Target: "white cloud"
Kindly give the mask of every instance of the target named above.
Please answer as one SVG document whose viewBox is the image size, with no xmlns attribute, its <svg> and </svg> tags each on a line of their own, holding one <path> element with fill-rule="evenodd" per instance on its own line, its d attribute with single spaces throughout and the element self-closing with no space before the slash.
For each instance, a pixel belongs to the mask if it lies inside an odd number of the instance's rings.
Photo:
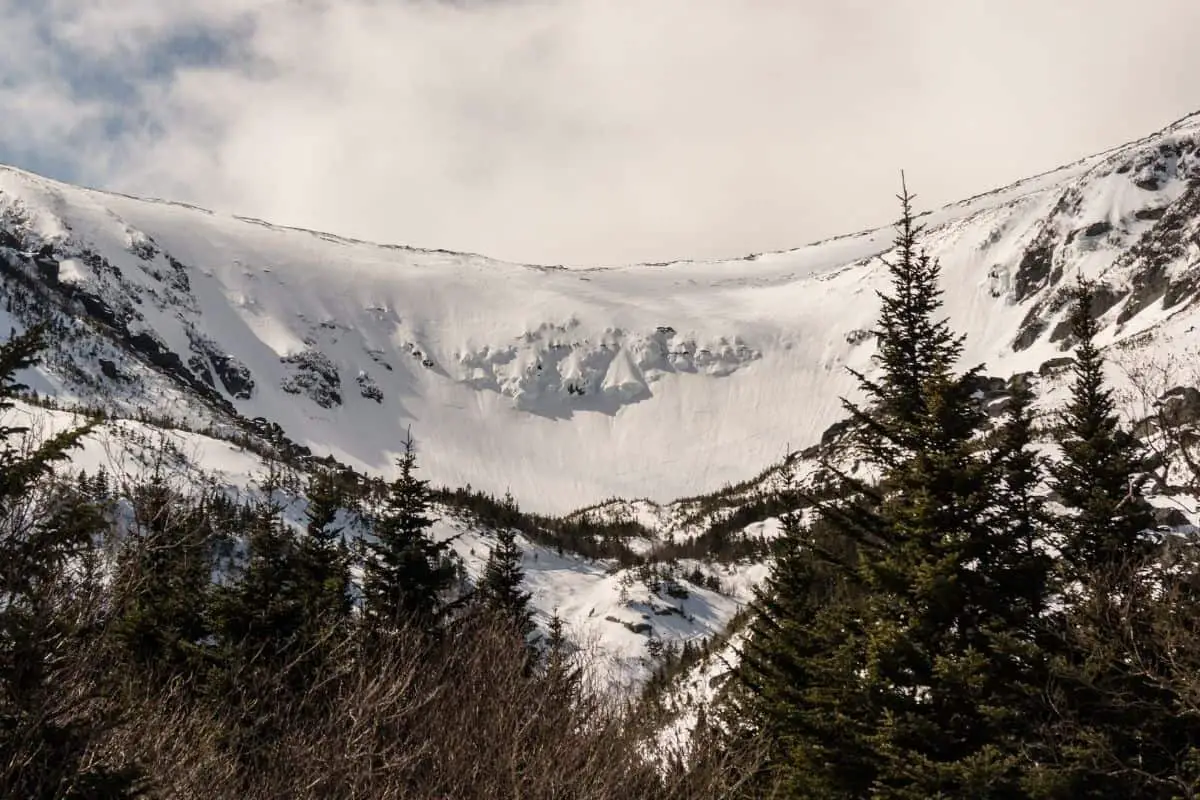
<svg viewBox="0 0 1200 800">
<path fill-rule="evenodd" d="M 1008 0 L 916 0 L 815 2 L 756 0 L 522 0 L 466 3 L 284 0 L 247 4 L 233 0 L 56 0 L 21 12 L 12 0 L 0 20 L 34 18 L 53 27 L 53 53 L 22 47 L 36 67 L 21 69 L 15 90 L 0 90 L 0 113 L 19 119 L 8 148 L 72 159 L 84 180 L 371 239 L 478 251 L 519 260 L 586 263 L 729 255 L 779 248 L 890 220 L 897 170 L 905 166 L 925 202 L 948 202 L 1142 134 L 1200 106 L 1194 81 L 1200 62 L 1189 35 L 1200 27 L 1200 5 L 1190 0 L 1148 0 L 1135 6 L 1104 0 Z M 71 103 L 70 78 L 92 61 L 128 83 L 134 99 L 119 109 L 120 131 L 103 137 L 103 97 Z M 203 32 L 228 47 L 220 59 L 161 60 Z M 43 123 L 55 131 L 32 149 L 27 143 Z"/>
</svg>

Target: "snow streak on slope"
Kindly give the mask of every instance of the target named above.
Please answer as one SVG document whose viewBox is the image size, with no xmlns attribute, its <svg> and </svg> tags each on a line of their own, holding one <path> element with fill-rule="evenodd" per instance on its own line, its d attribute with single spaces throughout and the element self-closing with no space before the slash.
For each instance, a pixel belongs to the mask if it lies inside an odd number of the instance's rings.
<svg viewBox="0 0 1200 800">
<path fill-rule="evenodd" d="M 745 478 L 793 448 L 811 444 L 842 414 L 838 397 L 855 392 L 845 366 L 869 370 L 877 291 L 887 278 L 875 257 L 891 248 L 890 230 L 868 231 L 790 251 L 725 262 L 691 262 L 584 269 L 523 266 L 472 255 L 384 246 L 63 185 L 12 169 L 0 172 L 0 257 L 10 298 L 25 279 L 90 321 L 72 358 L 61 360 L 43 383 L 64 396 L 95 400 L 87 375 L 117 387 L 113 402 L 126 408 L 160 403 L 169 385 L 176 398 L 206 397 L 212 413 L 188 406 L 190 416 L 236 414 L 273 420 L 300 443 L 369 471 L 388 471 L 406 427 L 413 427 L 427 474 L 441 483 L 512 492 L 526 509 L 561 512 L 615 495 L 667 500 Z M 927 247 L 942 261 L 947 311 L 956 327 L 968 333 L 966 358 L 998 376 L 1036 369 L 1063 345 L 1061 289 L 1078 275 L 1105 278 L 1110 341 L 1166 325 L 1188 334 L 1200 252 L 1200 116 L 1193 116 L 1147 139 L 927 215 Z"/>
</svg>

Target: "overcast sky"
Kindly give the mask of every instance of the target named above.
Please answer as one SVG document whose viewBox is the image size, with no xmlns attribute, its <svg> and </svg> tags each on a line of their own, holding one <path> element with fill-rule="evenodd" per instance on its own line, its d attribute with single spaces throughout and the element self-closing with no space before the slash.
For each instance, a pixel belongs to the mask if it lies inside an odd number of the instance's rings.
<svg viewBox="0 0 1200 800">
<path fill-rule="evenodd" d="M 0 0 L 0 161 L 75 182 L 186 201 L 290 224 L 388 242 L 473 251 L 520 261 L 581 264 L 730 256 L 782 248 L 890 221 L 899 168 L 906 169 L 924 207 L 959 199 L 1145 134 L 1200 108 L 1200 2 L 1191 0 L 433 0 Z"/>
</svg>

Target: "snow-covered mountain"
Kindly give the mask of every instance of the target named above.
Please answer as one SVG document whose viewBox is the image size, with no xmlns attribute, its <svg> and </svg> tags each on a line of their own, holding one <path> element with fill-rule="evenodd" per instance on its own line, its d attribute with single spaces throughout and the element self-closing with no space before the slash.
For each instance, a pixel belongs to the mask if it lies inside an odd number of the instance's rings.
<svg viewBox="0 0 1200 800">
<path fill-rule="evenodd" d="M 844 367 L 869 368 L 876 297 L 885 275 L 876 258 L 891 247 L 890 228 L 867 231 L 791 250 L 720 262 L 679 262 L 582 269 L 513 264 L 474 255 L 379 245 L 161 202 L 78 188 L 8 168 L 0 170 L 0 264 L 5 311 L 14 327 L 50 315 L 59 322 L 60 348 L 34 383 L 39 392 L 128 412 L 143 408 L 194 422 L 260 418 L 279 425 L 297 443 L 371 472 L 387 472 L 409 426 L 420 445 L 425 474 L 440 483 L 511 492 L 528 509 L 559 513 L 616 495 L 662 502 L 747 478 L 792 450 L 813 444 L 840 415 L 838 397 L 855 389 Z M 1104 280 L 1105 341 L 1145 353 L 1182 353 L 1195 335 L 1200 277 L 1200 115 L 1192 115 L 1149 137 L 926 215 L 928 248 L 942 261 L 948 313 L 968 338 L 967 358 L 998 377 L 1037 369 L 1063 354 L 1062 291 L 1078 274 Z"/>
<path fill-rule="evenodd" d="M 564 514 L 587 506 L 590 519 L 625 520 L 642 533 L 622 541 L 627 550 L 670 562 L 646 572 L 522 539 L 527 580 L 541 625 L 557 609 L 576 642 L 595 647 L 613 677 L 638 680 L 648 675 L 650 642 L 671 647 L 719 636 L 768 568 L 752 560 L 724 564 L 682 557 L 686 543 L 720 528 L 751 539 L 775 537 L 780 527 L 765 499 L 780 482 L 783 458 L 802 478 L 818 442 L 836 439 L 841 396 L 856 391 L 845 366 L 870 371 L 873 323 L 892 234 L 886 226 L 792 250 L 724 262 L 679 262 L 582 269 L 506 263 L 475 255 L 379 245 L 66 185 L 10 168 L 0 168 L 0 328 L 51 324 L 56 346 L 26 384 L 58 406 L 104 407 L 112 415 L 76 459 L 77 468 L 135 474 L 167 459 L 176 479 L 250 493 L 267 467 L 244 436 L 292 444 L 368 472 L 386 475 L 409 427 L 418 441 L 423 475 L 441 484 L 512 493 L 526 510 Z M 967 338 L 966 361 L 987 363 L 984 400 L 1018 372 L 1030 374 L 1044 407 L 1061 398 L 1066 353 L 1065 292 L 1078 275 L 1102 281 L 1098 300 L 1113 377 L 1128 392 L 1131 413 L 1172 389 L 1200 415 L 1200 118 L 1197 113 L 1147 138 L 925 215 L 927 249 L 942 262 L 947 312 Z M 447 507 L 434 533 L 450 539 L 469 572 L 478 574 L 492 541 L 490 529 Z M 711 693 L 723 664 L 709 659 L 679 683 L 669 702 L 681 708 Z M 70 423 L 72 416 L 40 404 L 16 408 L 46 432 Z M 1195 507 L 1164 491 L 1151 501 L 1198 523 Z"/>
</svg>

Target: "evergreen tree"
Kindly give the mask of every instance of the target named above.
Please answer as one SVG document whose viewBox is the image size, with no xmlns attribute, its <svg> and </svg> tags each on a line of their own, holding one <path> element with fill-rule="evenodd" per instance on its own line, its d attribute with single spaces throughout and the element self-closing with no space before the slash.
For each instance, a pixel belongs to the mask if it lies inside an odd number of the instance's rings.
<svg viewBox="0 0 1200 800">
<path fill-rule="evenodd" d="M 529 604 L 531 594 L 522 588 L 525 576 L 522 567 L 522 552 L 516 541 L 516 532 L 510 528 L 501 528 L 496 533 L 497 542 L 490 553 L 477 590 L 478 598 L 484 606 L 508 620 L 524 639 L 534 630 L 533 613 Z"/>
<path fill-rule="evenodd" d="M 1030 460 L 1028 420 L 1019 395 L 1002 436 L 1001 457 L 986 452 L 980 438 L 987 417 L 974 395 L 980 369 L 953 374 L 963 343 L 937 315 L 941 305 L 939 264 L 915 248 L 921 229 L 913 220 L 910 197 L 904 192 L 897 240 L 898 258 L 889 264 L 893 292 L 883 299 L 878 335 L 884 376 L 876 382 L 861 378 L 862 388 L 875 403 L 870 412 L 848 406 L 863 426 L 862 449 L 880 472 L 873 515 L 848 516 L 835 507 L 831 518 L 849 522 L 863 545 L 856 573 L 867 593 L 863 617 L 866 689 L 877 719 L 870 743 L 880 760 L 873 791 L 880 796 L 903 797 L 955 796 L 1012 797 L 1023 777 L 1023 724 L 1045 676 L 1038 659 L 1036 621 L 1045 604 L 1047 561 L 1028 539 L 1034 535 L 1030 496 L 1039 477 Z"/>
<path fill-rule="evenodd" d="M 1052 517 L 1046 509 L 1043 488 L 1046 477 L 1046 462 L 1034 448 L 1033 392 L 1026 381 L 1014 378 L 1002 421 L 993 438 L 995 464 L 999 469 L 999 482 L 994 491 L 996 502 L 993 511 L 993 528 L 985 558 L 989 568 L 986 574 L 1007 602 L 1021 604 L 1029 631 L 1040 630 L 1040 619 L 1044 614 L 1048 597 L 1057 588 L 1053 580 L 1052 561 L 1044 546 L 1053 528 Z"/>
<path fill-rule="evenodd" d="M 1030 609 L 1042 607 L 1037 588 L 1029 604 L 1010 606 L 1007 593 L 1041 562 L 1020 546 L 995 498 L 1003 462 L 987 452 L 981 439 L 987 416 L 974 398 L 979 368 L 955 374 L 963 342 L 938 315 L 941 306 L 940 267 L 916 245 L 921 233 L 905 189 L 895 243 L 897 256 L 886 263 L 892 291 L 880 294 L 878 378 L 856 375 L 871 405 L 844 404 L 857 425 L 858 451 L 874 484 L 831 468 L 840 485 L 838 501 L 811 498 L 836 542 L 848 537 L 855 545 L 838 554 L 818 540 L 806 545 L 846 586 L 842 598 L 815 613 L 802 599 L 777 597 L 775 615 L 759 613 L 756 659 L 769 670 L 787 668 L 796 685 L 777 677 L 778 690 L 753 694 L 761 714 L 773 696 L 790 739 L 786 742 L 798 792 L 815 796 L 918 798 L 938 796 L 1011 797 L 1019 790 L 1023 745 L 1017 736 L 1024 703 L 1042 676 L 1024 655 L 1031 646 Z M 792 554 L 783 561 L 794 593 L 810 585 L 812 569 Z M 833 749 L 821 742 L 830 720 L 836 720 Z M 1010 565 L 993 573 L 991 564 Z"/>
<path fill-rule="evenodd" d="M 942 306 L 939 263 L 918 247 L 919 239 L 925 228 L 917 223 L 912 208 L 912 197 L 905 186 L 899 196 L 901 211 L 893 244 L 897 253 L 894 260 L 881 259 L 891 278 L 891 293 L 877 292 L 881 304 L 877 326 L 873 332 L 878 345 L 877 364 L 882 368 L 879 380 L 871 380 L 862 373 L 851 371 L 873 405 L 869 411 L 845 400 L 843 404 L 854 420 L 867 427 L 866 448 L 881 466 L 894 468 L 929 446 L 923 438 L 929 427 L 939 387 L 949 389 L 970 383 L 976 370 L 953 382 L 950 372 L 962 352 L 962 337 L 954 334 L 947 320 L 936 316 Z M 981 413 L 972 410 L 961 417 L 967 431 L 977 430 Z M 961 410 L 950 406 L 947 411 Z"/>
<path fill-rule="evenodd" d="M 311 624 L 322 625 L 331 624 L 348 617 L 350 610 L 350 557 L 343 538 L 343 527 L 338 524 L 338 516 L 348 504 L 347 494 L 340 485 L 337 475 L 331 471 L 319 469 L 311 473 L 307 491 L 306 535 L 300 542 L 298 556 L 305 613 Z"/>
<path fill-rule="evenodd" d="M 368 542 L 363 589 L 367 622 L 372 627 L 385 630 L 411 623 L 428 629 L 435 625 L 442 605 L 442 594 L 449 589 L 454 578 L 454 569 L 449 557 L 449 543 L 434 541 L 429 531 L 433 522 L 429 515 L 429 491 L 427 482 L 416 477 L 417 462 L 415 444 L 409 434 L 404 443 L 404 452 L 397 463 L 399 474 L 391 484 L 381 513 L 375 517 L 373 527 L 374 541 Z"/>
<path fill-rule="evenodd" d="M 270 472 L 260 487 L 260 498 L 248 508 L 244 523 L 245 559 L 233 580 L 218 588 L 215 601 L 215 624 L 233 669 L 238 670 L 252 665 L 256 668 L 271 669 L 287 660 L 302 644 L 301 635 L 306 623 L 304 581 L 296 538 L 282 520 L 283 507 L 278 497 L 279 477 L 274 464 Z"/>
<path fill-rule="evenodd" d="M 54 479 L 52 467 L 63 462 L 91 430 L 90 424 L 65 430 L 39 442 L 27 440 L 28 427 L 8 424 L 16 397 L 24 387 L 17 382 L 17 372 L 33 367 L 44 344 L 44 331 L 35 329 L 0 344 L 0 599 L 0 747 L 0 795 L 34 800 L 68 798 L 121 798 L 139 796 L 141 779 L 133 766 L 109 766 L 90 760 L 89 749 L 113 720 L 93 709 L 99 696 L 64 698 L 58 678 L 71 664 L 71 651 L 88 632 L 85 625 L 92 612 L 86 603 L 93 587 L 81 586 L 72 569 L 91 552 L 104 524 L 103 516 L 74 487 Z"/>
<path fill-rule="evenodd" d="M 565 635 L 565 625 L 556 607 L 548 624 L 546 643 L 546 655 L 547 671 L 563 671 L 567 657 L 568 642 Z"/>
<path fill-rule="evenodd" d="M 1043 699 L 1051 684 L 1053 640 L 1045 631 L 1050 602 L 1059 590 L 1052 559 L 1045 546 L 1054 527 L 1044 501 L 1045 461 L 1034 448 L 1033 394 L 1027 382 L 1013 378 L 1006 410 L 991 440 L 993 464 L 998 469 L 998 480 L 992 491 L 994 506 L 986 519 L 987 534 L 974 551 L 980 566 L 968 574 L 981 601 L 980 629 L 988 645 L 993 695 L 988 707 L 992 728 L 1014 752 L 1022 753 L 1020 784 L 1027 784 L 1030 765 L 1046 757 L 1048 751 L 1038 739 L 1053 711 Z"/>
<path fill-rule="evenodd" d="M 269 766 L 273 749 L 295 719 L 311 711 L 313 672 L 324 653 L 314 647 L 317 638 L 307 613 L 308 593 L 296 538 L 283 519 L 283 505 L 279 495 L 281 482 L 277 464 L 270 464 L 268 474 L 259 487 L 260 497 L 244 510 L 242 529 L 245 548 L 244 560 L 228 581 L 215 590 L 213 612 L 219 662 L 206 685 L 210 701 L 227 716 L 224 745 L 239 766 L 240 778 L 248 788 L 255 774 Z M 264 705 L 263 696 L 273 698 Z"/>
<path fill-rule="evenodd" d="M 133 525 L 119 549 L 113 588 L 116 610 L 110 633 L 135 663 L 152 671 L 163 669 L 178 675 L 194 675 L 204 661 L 203 641 L 211 632 L 207 611 L 212 585 L 214 531 L 212 527 L 215 510 L 206 498 L 194 504 L 171 489 L 160 475 L 134 490 L 132 499 Z"/>
<path fill-rule="evenodd" d="M 1063 455 L 1051 468 L 1052 487 L 1068 514 L 1059 519 L 1064 612 L 1058 617 L 1055 670 L 1060 718 L 1046 735 L 1066 756 L 1041 771 L 1039 793 L 1047 797 L 1175 797 L 1179 788 L 1174 779 L 1182 763 L 1200 751 L 1200 726 L 1191 714 L 1181 713 L 1182 702 L 1171 682 L 1155 677 L 1173 674 L 1179 665 L 1175 644 L 1155 635 L 1153 613 L 1162 604 L 1151 570 L 1158 551 L 1149 505 L 1141 495 L 1145 469 L 1142 445 L 1120 423 L 1113 395 L 1103 376 L 1104 358 L 1094 342 L 1100 326 L 1091 312 L 1094 287 L 1082 282 L 1076 291 L 1071 310 L 1072 333 L 1078 342 L 1070 399 L 1055 437 Z"/>
<path fill-rule="evenodd" d="M 581 671 L 573 656 L 570 642 L 566 638 L 564 622 L 556 607 L 549 622 L 545 644 L 544 669 L 542 678 L 545 689 L 552 699 L 555 705 L 564 705 L 574 702 L 580 687 Z"/>
<path fill-rule="evenodd" d="M 821 520 L 804 527 L 798 514 L 786 515 L 774 569 L 757 592 L 735 671 L 736 681 L 729 684 L 716 711 L 722 722 L 712 732 L 726 731 L 730 751 L 754 743 L 767 748 L 767 766 L 752 783 L 760 791 L 783 786 L 796 797 L 849 797 L 868 790 L 871 772 L 861 712 L 862 697 L 836 686 L 831 670 L 853 669 L 860 663 L 848 631 L 853 629 L 853 609 L 859 597 L 854 583 L 845 579 L 844 572 L 821 556 L 841 549 L 837 559 L 852 559 L 853 544 Z"/>
<path fill-rule="evenodd" d="M 1091 311 L 1094 286 L 1082 281 L 1075 293 L 1071 311 L 1072 334 L 1077 341 L 1071 396 L 1055 438 L 1063 453 L 1052 469 L 1052 489 L 1072 515 L 1061 523 L 1065 535 L 1061 547 L 1062 557 L 1073 576 L 1127 573 L 1153 556 L 1156 545 L 1148 532 L 1154 528 L 1150 508 L 1140 492 L 1146 479 L 1144 448 L 1120 423 L 1113 394 L 1104 378 L 1104 357 L 1095 343 L 1099 325 Z"/>
</svg>

